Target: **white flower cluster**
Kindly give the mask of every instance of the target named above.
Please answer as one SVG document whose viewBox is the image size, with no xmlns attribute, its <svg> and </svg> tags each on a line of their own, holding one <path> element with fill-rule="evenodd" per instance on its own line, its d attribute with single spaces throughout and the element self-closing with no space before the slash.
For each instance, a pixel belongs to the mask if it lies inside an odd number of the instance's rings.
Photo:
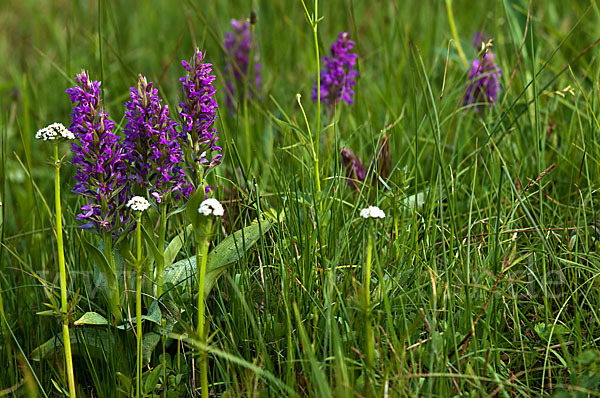
<svg viewBox="0 0 600 398">
<path fill-rule="evenodd" d="M 371 218 L 385 218 L 385 213 L 381 209 L 376 206 L 368 206 L 370 207 L 361 210 L 360 215 L 362 217 L 366 219 Z"/>
<path fill-rule="evenodd" d="M 220 216 L 224 216 L 224 208 L 218 200 L 210 198 L 203 201 L 200 205 L 197 212 L 205 216 L 211 216 L 209 215 Z"/>
<path fill-rule="evenodd" d="M 139 196 L 134 196 L 134 197 L 130 199 L 126 205 L 128 207 L 135 211 L 137 211 L 142 212 L 146 210 L 150 207 L 150 203 L 143 197 Z"/>
<path fill-rule="evenodd" d="M 75 140 L 75 135 L 70 131 L 61 123 L 54 123 L 42 129 L 41 129 L 36 133 L 35 138 L 45 141 L 61 139 L 68 140 Z"/>
</svg>

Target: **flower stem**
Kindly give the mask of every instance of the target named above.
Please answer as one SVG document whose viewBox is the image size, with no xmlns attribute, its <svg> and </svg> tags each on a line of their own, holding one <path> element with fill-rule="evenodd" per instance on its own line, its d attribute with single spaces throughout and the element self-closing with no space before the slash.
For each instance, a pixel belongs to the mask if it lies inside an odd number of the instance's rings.
<svg viewBox="0 0 600 398">
<path fill-rule="evenodd" d="M 166 230 L 166 203 L 161 204 L 161 213 L 159 229 L 158 245 L 158 249 L 160 254 L 156 261 L 157 266 L 156 269 L 157 298 L 161 296 L 162 292 L 163 284 L 164 270 L 165 263 L 164 262 L 164 250 Z"/>
<path fill-rule="evenodd" d="M 454 19 L 451 2 L 451 0 L 446 0 L 446 9 L 450 27 L 453 38 L 456 44 L 457 51 L 460 58 L 464 66 L 464 67 L 468 67 L 468 63 L 459 40 Z"/>
<path fill-rule="evenodd" d="M 104 231 L 102 236 L 103 244 L 104 254 L 109 266 L 110 275 L 106 275 L 109 294 L 109 302 L 115 321 L 119 321 L 121 317 L 120 306 L 120 294 L 118 286 L 116 264 L 115 266 L 114 255 L 112 245 L 112 235 L 109 231 Z"/>
<path fill-rule="evenodd" d="M 142 262 L 141 228 L 141 212 L 138 212 L 136 231 L 137 264 L 136 265 L 136 317 L 137 351 L 137 369 L 136 392 L 136 397 L 140 397 L 141 392 L 142 370 L 143 363 L 142 362 L 142 320 L 141 307 L 142 299 L 141 295 L 142 287 L 142 275 L 143 271 Z"/>
<path fill-rule="evenodd" d="M 316 82 L 317 80 L 317 127 L 316 132 L 315 151 L 316 153 L 315 158 L 315 164 L 317 183 L 317 188 L 320 193 L 319 166 L 319 148 L 321 125 L 321 94 L 320 71 L 320 59 L 318 37 L 318 20 L 319 22 L 318 13 L 318 0 L 315 0 L 314 8 L 314 13 L 313 30 L 315 46 L 316 57 L 317 71 Z"/>
<path fill-rule="evenodd" d="M 198 247 L 197 248 L 196 257 L 197 277 L 199 289 L 198 290 L 198 316 L 197 333 L 202 344 L 206 345 L 205 316 L 204 289 L 210 233 L 210 224 L 206 229 L 206 234 L 203 236 L 198 230 L 195 235 Z M 201 389 L 203 398 L 208 398 L 209 394 L 208 388 L 207 365 L 207 358 L 206 351 L 202 350 L 200 356 Z"/>
<path fill-rule="evenodd" d="M 366 341 L 365 351 L 366 351 L 367 364 L 371 369 L 374 365 L 374 344 L 372 328 L 370 317 L 370 285 L 372 261 L 373 238 L 373 234 L 369 232 L 364 270 L 364 299 L 366 323 L 365 329 Z"/>
<path fill-rule="evenodd" d="M 55 174 L 55 202 L 56 224 L 57 245 L 58 261 L 60 278 L 61 300 L 62 327 L 63 331 L 63 341 L 70 397 L 75 398 L 76 396 L 75 381 L 74 376 L 70 338 L 68 323 L 68 307 L 67 296 L 66 271 L 62 230 L 62 217 L 60 193 L 60 161 L 58 155 L 58 144 L 54 143 Z"/>
<path fill-rule="evenodd" d="M 320 59 L 317 28 L 318 24 L 318 0 L 315 0 L 315 5 L 313 26 L 313 30 L 316 54 L 317 74 L 317 123 L 315 143 L 315 150 L 314 148 L 315 156 L 315 175 L 317 191 L 321 191 L 319 171 L 319 149 L 321 126 L 321 94 L 320 71 Z"/>
</svg>

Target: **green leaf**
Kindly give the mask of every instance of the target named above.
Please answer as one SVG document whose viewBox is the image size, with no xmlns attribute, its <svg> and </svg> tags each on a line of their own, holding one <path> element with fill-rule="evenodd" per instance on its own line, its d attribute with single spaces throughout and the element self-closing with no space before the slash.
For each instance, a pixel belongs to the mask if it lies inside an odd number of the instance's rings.
<svg viewBox="0 0 600 398">
<path fill-rule="evenodd" d="M 171 265 L 183 246 L 185 237 L 190 236 L 193 230 L 191 224 L 186 227 L 185 231 L 179 233 L 176 237 L 171 240 L 166 249 L 164 254 L 165 268 Z"/>
<path fill-rule="evenodd" d="M 121 372 L 116 372 L 117 379 L 119 380 L 121 386 L 125 393 L 129 395 L 132 391 L 132 381 L 130 377 Z"/>
<path fill-rule="evenodd" d="M 160 341 L 161 339 L 161 335 L 152 331 L 144 334 L 142 338 L 142 361 L 145 366 L 150 362 L 152 353 Z"/>
<path fill-rule="evenodd" d="M 545 323 L 541 322 L 535 325 L 534 329 L 539 336 L 544 340 L 549 341 L 552 336 L 559 335 L 565 335 L 571 333 L 565 326 L 557 324 L 548 326 Z"/>
<path fill-rule="evenodd" d="M 262 234 L 264 234 L 272 227 L 272 222 L 267 220 L 263 220 L 260 222 L 256 221 L 249 226 L 230 235 L 209 253 L 205 283 L 205 295 L 207 296 L 216 281 L 227 269 L 232 264 L 243 256 L 244 252 L 251 248 L 258 240 Z M 196 258 L 194 256 L 181 260 L 166 269 L 164 275 L 164 284 L 181 285 L 188 287 L 196 272 Z"/>
<path fill-rule="evenodd" d="M 191 196 L 186 205 L 186 215 L 191 222 L 194 228 L 198 228 L 203 221 L 201 217 L 206 217 L 199 215 L 198 210 L 199 206 L 202 201 L 205 200 L 205 194 L 204 189 L 205 188 L 201 187 Z"/>
<path fill-rule="evenodd" d="M 416 194 L 409 196 L 402 202 L 402 206 L 400 207 L 406 208 L 412 210 L 420 210 L 423 206 L 425 202 L 425 192 L 420 192 Z"/>
<path fill-rule="evenodd" d="M 107 319 L 101 315 L 95 312 L 87 312 L 81 316 L 78 320 L 74 322 L 74 325 L 107 325 L 108 323 Z"/>
<path fill-rule="evenodd" d="M 151 304 L 147 314 L 146 315 L 142 315 L 142 320 L 147 320 L 154 323 L 158 325 L 161 325 L 162 321 L 162 316 L 161 311 L 158 304 L 158 301 L 153 301 Z"/>
<path fill-rule="evenodd" d="M 83 245 L 88 253 L 92 258 L 97 267 L 104 277 L 108 282 L 108 286 L 117 286 L 117 281 L 114 272 L 109 265 L 108 261 L 105 256 L 103 252 L 86 240 L 82 238 Z M 103 290 L 107 293 L 107 286 L 103 286 Z"/>
<path fill-rule="evenodd" d="M 108 350 L 121 350 L 122 348 L 117 338 L 116 333 L 109 333 L 107 329 L 95 327 L 83 327 L 81 328 L 71 329 L 70 338 L 73 354 L 78 355 L 89 355 L 93 357 L 102 357 L 104 352 Z M 63 350 L 62 332 L 39 346 L 31 352 L 31 358 L 35 361 L 39 361 L 55 354 L 59 351 Z"/>
<path fill-rule="evenodd" d="M 143 224 L 142 225 L 142 234 L 145 241 L 151 252 L 151 254 L 154 259 L 158 258 L 162 255 L 161 254 L 158 247 L 156 246 L 154 237 L 147 231 Z"/>
<path fill-rule="evenodd" d="M 577 361 L 583 365 L 589 365 L 596 361 L 600 358 L 600 352 L 596 350 L 588 349 L 580 354 L 577 358 Z"/>
<path fill-rule="evenodd" d="M 144 386 L 144 390 L 145 394 L 147 394 L 153 391 L 156 387 L 158 383 L 161 372 L 162 364 L 159 364 L 148 376 L 146 379 Z"/>
<path fill-rule="evenodd" d="M 152 307 L 159 309 L 161 319 L 160 323 L 153 328 L 153 330 L 143 335 L 142 342 L 142 356 L 144 365 L 148 364 L 150 361 L 152 353 L 161 340 L 161 336 L 168 336 L 172 331 L 179 319 L 175 317 L 179 314 L 179 307 L 172 301 L 164 299 L 160 301 L 154 301 L 149 312 L 153 312 Z"/>
</svg>

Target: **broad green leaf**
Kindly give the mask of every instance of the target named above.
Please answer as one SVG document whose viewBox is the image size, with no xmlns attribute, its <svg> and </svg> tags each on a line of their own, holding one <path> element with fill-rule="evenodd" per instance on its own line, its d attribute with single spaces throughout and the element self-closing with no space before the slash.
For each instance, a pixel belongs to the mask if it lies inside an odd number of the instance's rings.
<svg viewBox="0 0 600 398">
<path fill-rule="evenodd" d="M 162 364 L 160 364 L 155 368 L 154 368 L 150 374 L 146 379 L 144 386 L 144 392 L 147 394 L 153 391 L 158 383 L 160 375 L 161 375 Z"/>
<path fill-rule="evenodd" d="M 86 355 L 87 353 L 94 357 L 101 357 L 106 350 L 122 350 L 120 340 L 116 338 L 116 333 L 109 333 L 105 328 L 91 327 L 82 327 L 80 328 L 71 329 L 70 338 L 72 349 L 74 355 Z M 50 339 L 32 351 L 31 358 L 36 361 L 46 358 L 56 353 L 63 350 L 62 333 Z"/>
<path fill-rule="evenodd" d="M 130 377 L 121 372 L 116 372 L 117 379 L 119 380 L 122 390 L 125 390 L 122 392 L 128 395 L 131 394 L 132 390 L 132 381 Z"/>
<path fill-rule="evenodd" d="M 154 237 L 147 231 L 143 224 L 142 225 L 142 235 L 145 241 L 151 252 L 151 254 L 154 259 L 158 258 L 162 255 L 161 254 L 158 247 L 156 246 Z"/>
<path fill-rule="evenodd" d="M 74 325 L 107 325 L 108 323 L 107 319 L 101 315 L 95 312 L 87 312 L 81 316 L 78 320 L 74 322 Z"/>
<path fill-rule="evenodd" d="M 201 188 L 196 190 L 196 191 L 189 199 L 186 205 L 186 216 L 191 222 L 194 228 L 198 228 L 203 221 L 202 217 L 205 217 L 198 213 L 198 209 L 200 204 L 205 198 L 205 193 L 203 188 Z"/>
<path fill-rule="evenodd" d="M 152 331 L 148 332 L 143 335 L 142 346 L 142 356 L 144 365 L 148 364 L 150 361 L 152 353 L 160 341 L 162 336 L 168 336 L 168 334 L 172 332 L 174 325 L 178 322 L 179 308 L 175 303 L 169 300 L 161 300 L 161 302 L 157 301 L 153 302 L 149 312 L 153 312 L 152 307 L 155 306 L 159 311 L 161 322 L 152 329 Z M 162 322 L 162 321 L 164 321 L 164 326 Z"/>
<path fill-rule="evenodd" d="M 151 304 L 147 314 L 146 315 L 142 315 L 142 319 L 147 320 L 154 323 L 158 325 L 161 325 L 162 319 L 162 315 L 157 301 L 153 301 Z"/>
<path fill-rule="evenodd" d="M 150 361 L 152 353 L 160 341 L 161 339 L 161 335 L 152 331 L 143 334 L 142 341 L 142 361 L 144 365 L 147 365 Z"/>
<path fill-rule="evenodd" d="M 193 230 L 191 224 L 186 227 L 185 231 L 181 232 L 174 238 L 170 242 L 165 250 L 164 256 L 165 266 L 167 267 L 171 265 L 183 246 L 185 237 L 191 235 Z"/>
<path fill-rule="evenodd" d="M 229 266 L 242 257 L 243 253 L 253 246 L 257 242 L 261 235 L 267 232 L 272 225 L 272 221 L 263 220 L 260 222 L 255 222 L 249 226 L 230 235 L 209 253 L 207 264 L 207 269 L 205 283 L 205 295 L 207 296 L 216 281 L 226 270 Z M 175 286 L 180 285 L 187 287 L 196 274 L 196 258 L 193 256 L 186 259 L 181 260 L 166 269 L 164 275 L 164 284 L 171 284 Z"/>
<path fill-rule="evenodd" d="M 91 256 L 99 270 L 103 275 L 109 282 L 108 285 L 111 286 L 115 286 L 117 282 L 114 272 L 110 267 L 108 262 L 103 252 L 86 240 L 82 239 L 83 244 L 87 252 L 87 254 Z"/>
</svg>

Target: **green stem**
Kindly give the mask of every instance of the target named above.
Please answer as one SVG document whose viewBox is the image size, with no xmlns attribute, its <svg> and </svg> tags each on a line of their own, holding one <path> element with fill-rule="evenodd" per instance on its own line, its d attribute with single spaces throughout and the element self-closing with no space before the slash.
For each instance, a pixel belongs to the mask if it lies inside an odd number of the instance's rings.
<svg viewBox="0 0 600 398">
<path fill-rule="evenodd" d="M 110 275 L 106 275 L 109 293 L 109 301 L 111 309 L 116 321 L 119 321 L 121 317 L 120 304 L 120 294 L 118 286 L 117 273 L 112 245 L 112 233 L 105 231 L 103 234 L 103 243 L 104 253 L 108 263 Z"/>
<path fill-rule="evenodd" d="M 142 368 L 143 364 L 142 359 L 142 312 L 141 307 L 142 299 L 141 295 L 142 289 L 142 276 L 143 272 L 142 261 L 141 228 L 141 212 L 138 212 L 136 231 L 137 262 L 136 269 L 137 274 L 136 277 L 136 315 L 137 363 L 136 397 L 140 398 L 142 375 Z"/>
<path fill-rule="evenodd" d="M 197 276 L 198 284 L 198 316 L 197 333 L 202 344 L 206 345 L 205 318 L 204 288 L 206 272 L 208 250 L 210 234 L 210 226 L 208 226 L 206 230 L 207 232 L 205 236 L 201 236 L 201 232 L 196 232 L 196 241 L 198 245 L 196 255 Z M 200 358 L 201 388 L 203 398 L 208 398 L 209 394 L 208 388 L 207 365 L 207 358 L 206 351 L 202 350 Z"/>
<path fill-rule="evenodd" d="M 166 200 L 161 206 L 161 215 L 159 229 L 158 245 L 158 249 L 160 254 L 156 261 L 157 266 L 156 271 L 156 278 L 157 292 L 156 296 L 160 297 L 163 291 L 162 290 L 165 263 L 164 262 L 164 250 L 166 231 Z"/>
<path fill-rule="evenodd" d="M 13 359 L 12 356 L 12 348 L 10 344 L 10 340 L 7 326 L 5 320 L 6 319 L 3 301 L 1 283 L 0 286 L 0 322 L 1 326 L 0 328 L 4 342 L 4 348 L 6 351 L 6 355 L 9 365 L 9 373 L 12 374 Z"/>
<path fill-rule="evenodd" d="M 364 297 L 366 324 L 365 328 L 366 342 L 366 349 L 365 347 L 367 363 L 370 368 L 373 368 L 374 364 L 374 342 L 371 322 L 370 317 L 370 285 L 372 261 L 373 235 L 370 231 L 369 233 L 366 256 L 366 260 L 364 270 Z"/>
<path fill-rule="evenodd" d="M 313 27 L 313 31 L 315 47 L 317 68 L 317 119 L 316 139 L 315 146 L 315 172 L 317 181 L 317 188 L 320 193 L 319 164 L 319 148 L 321 125 L 321 100 L 320 67 L 320 57 L 318 41 L 318 34 L 317 30 L 318 26 L 318 0 L 315 0 L 315 5 Z"/>
<path fill-rule="evenodd" d="M 451 0 L 446 0 L 446 9 L 450 27 L 454 41 L 455 41 L 458 54 L 465 68 L 469 66 L 469 64 L 464 53 L 461 45 L 458 36 L 455 23 L 451 4 Z"/>
<path fill-rule="evenodd" d="M 64 248 L 62 230 L 62 217 L 60 193 L 60 161 L 58 155 L 58 144 L 55 142 L 54 147 L 55 173 L 55 202 L 56 224 L 57 245 L 58 261 L 60 278 L 61 300 L 62 325 L 63 335 L 63 340 L 67 374 L 70 397 L 76 398 L 76 392 L 71 349 L 70 336 L 68 325 L 68 309 L 65 260 L 64 253 Z"/>
<path fill-rule="evenodd" d="M 243 100 L 243 112 L 245 144 L 246 148 L 246 161 L 249 168 L 252 162 L 251 151 L 251 145 L 250 128 L 249 123 L 248 106 L 248 102 L 247 95 L 244 95 Z"/>
<path fill-rule="evenodd" d="M 302 105 L 301 99 L 301 95 L 297 93 L 297 101 L 303 114 L 304 119 L 307 127 L 307 131 L 310 141 L 311 148 L 312 152 L 312 156 L 314 164 L 314 175 L 316 188 L 319 193 L 321 191 L 320 182 L 319 169 L 318 146 L 318 136 L 317 139 L 317 145 L 313 139 L 312 134 L 306 113 Z"/>
</svg>

